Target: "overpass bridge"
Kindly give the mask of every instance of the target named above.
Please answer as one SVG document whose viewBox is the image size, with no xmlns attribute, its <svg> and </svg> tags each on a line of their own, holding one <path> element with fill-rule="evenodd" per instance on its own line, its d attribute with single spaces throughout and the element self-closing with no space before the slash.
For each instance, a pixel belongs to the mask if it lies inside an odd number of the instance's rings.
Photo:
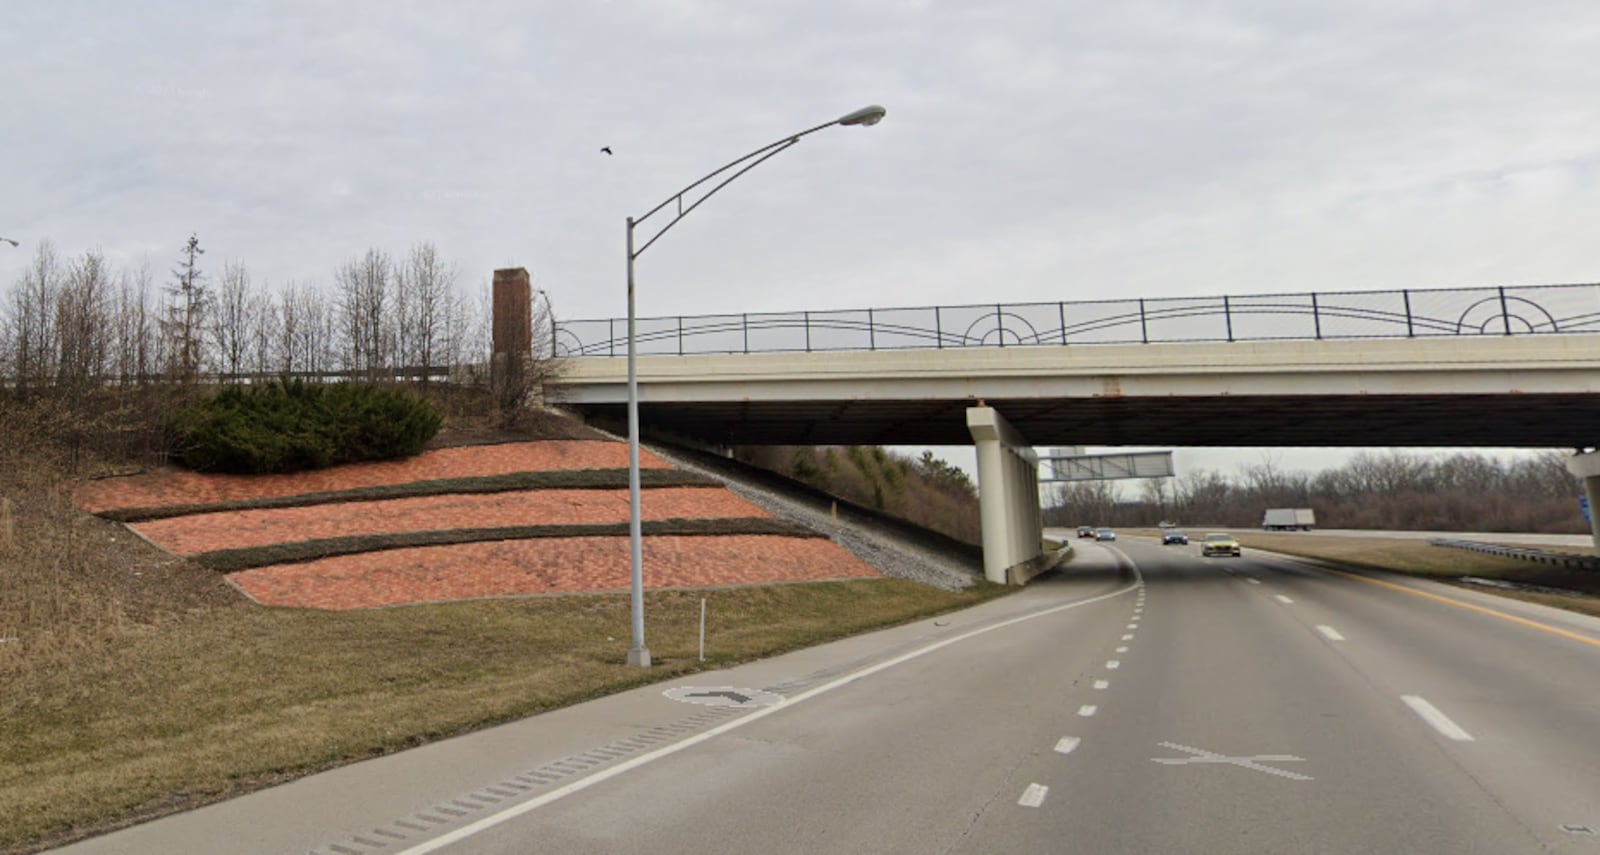
<svg viewBox="0 0 1600 855">
<path fill-rule="evenodd" d="M 643 429 L 715 445 L 977 444 L 986 569 L 992 580 L 1039 552 L 1036 463 L 1030 445 L 1592 447 L 1600 443 L 1600 284 L 1329 293 L 750 314 L 641 319 L 637 328 L 640 415 Z M 550 395 L 593 421 L 623 423 L 626 403 L 626 322 L 604 319 L 566 322 L 556 328 L 556 352 L 570 359 Z M 1600 458 L 1579 457 L 1572 466 L 1600 505 Z"/>
</svg>

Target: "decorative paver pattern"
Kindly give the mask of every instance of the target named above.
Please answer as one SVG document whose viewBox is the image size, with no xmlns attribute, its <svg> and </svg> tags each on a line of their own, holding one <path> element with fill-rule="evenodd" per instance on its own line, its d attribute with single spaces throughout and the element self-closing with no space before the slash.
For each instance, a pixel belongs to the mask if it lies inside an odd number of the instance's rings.
<svg viewBox="0 0 1600 855">
<path fill-rule="evenodd" d="M 627 590 L 630 585 L 629 541 L 622 537 L 580 537 L 526 541 L 504 541 L 382 551 L 243 571 L 229 577 L 249 595 L 265 605 L 344 610 L 413 603 L 515 595 Z M 829 541 L 816 538 L 790 538 L 766 535 L 686 537 L 664 536 L 644 538 L 645 585 L 651 589 L 875 577 L 880 575 L 863 561 Z"/>
<path fill-rule="evenodd" d="M 629 589 L 631 565 L 627 536 L 576 536 L 390 549 L 249 569 L 229 576 L 241 590 L 264 605 L 343 610 L 476 598 Z M 504 527 L 626 522 L 630 513 L 626 489 L 573 488 L 439 495 L 278 508 L 194 513 L 132 524 L 130 528 L 169 551 L 185 555 L 354 536 Z M 105 479 L 83 485 L 75 495 L 80 506 L 91 512 L 251 501 L 410 483 L 518 473 L 626 468 L 627 447 L 625 443 L 589 440 L 548 440 L 440 449 L 404 460 L 349 465 L 311 472 L 257 476 L 213 475 L 174 471 Z M 747 535 L 654 535 L 643 538 L 645 582 L 652 589 L 876 577 L 878 571 L 836 544 L 823 538 Z M 643 493 L 641 511 L 646 520 L 770 518 L 770 513 L 720 487 L 656 487 Z M 673 468 L 654 454 L 641 453 L 642 467 Z"/>
<path fill-rule="evenodd" d="M 629 518 L 629 498 L 627 490 L 601 489 L 563 489 L 481 494 L 460 494 L 286 508 L 206 513 L 135 523 L 129 527 L 163 548 L 184 555 L 336 537 L 407 532 L 519 526 L 626 522 Z M 721 487 L 654 488 L 641 494 L 641 515 L 644 520 L 732 518 L 770 518 L 770 514 Z"/>
<path fill-rule="evenodd" d="M 102 479 L 83 484 L 74 495 L 79 506 L 93 514 L 118 509 L 171 506 L 288 496 L 432 480 L 543 471 L 627 468 L 627 447 L 624 443 L 596 440 L 549 440 L 434 449 L 408 459 L 353 464 L 315 471 L 268 475 L 221 475 L 171 471 Z M 641 468 L 671 468 L 665 461 L 641 449 Z"/>
</svg>

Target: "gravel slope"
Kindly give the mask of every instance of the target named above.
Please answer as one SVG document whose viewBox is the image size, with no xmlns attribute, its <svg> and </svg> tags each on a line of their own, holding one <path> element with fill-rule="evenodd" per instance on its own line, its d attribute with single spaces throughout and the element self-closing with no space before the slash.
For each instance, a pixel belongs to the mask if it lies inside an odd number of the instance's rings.
<svg viewBox="0 0 1600 855">
<path fill-rule="evenodd" d="M 649 450 L 678 468 L 722 481 L 733 493 L 781 519 L 792 521 L 828 535 L 835 542 L 886 576 L 907 579 L 950 591 L 966 587 L 983 577 L 980 549 L 840 501 L 835 522 L 831 496 L 768 471 L 704 452 L 651 444 Z"/>
</svg>

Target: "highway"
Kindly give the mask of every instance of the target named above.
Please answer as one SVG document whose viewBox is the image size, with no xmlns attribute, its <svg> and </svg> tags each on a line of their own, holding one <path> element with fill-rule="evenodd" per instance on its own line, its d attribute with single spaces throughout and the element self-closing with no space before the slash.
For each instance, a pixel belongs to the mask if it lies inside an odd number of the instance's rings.
<svg viewBox="0 0 1600 855">
<path fill-rule="evenodd" d="M 1248 550 L 1242 558 L 1200 559 L 1198 549 L 1127 537 L 1116 544 L 1082 543 L 1068 570 L 979 608 L 674 683 L 653 686 L 344 769 L 78 844 L 62 852 L 540 853 L 1166 853 L 1600 853 L 1600 620 L 1410 579 L 1362 577 Z"/>
</svg>

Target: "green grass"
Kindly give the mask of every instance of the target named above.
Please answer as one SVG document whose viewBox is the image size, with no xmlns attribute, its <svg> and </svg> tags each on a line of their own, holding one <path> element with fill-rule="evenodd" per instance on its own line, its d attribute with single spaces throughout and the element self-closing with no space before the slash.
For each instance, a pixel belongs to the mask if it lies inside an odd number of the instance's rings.
<svg viewBox="0 0 1600 855">
<path fill-rule="evenodd" d="M 258 567 L 385 550 L 476 542 L 596 536 L 621 537 L 629 535 L 629 523 L 623 522 L 522 526 L 401 532 L 337 537 L 200 553 L 190 557 L 205 568 L 227 573 Z M 674 519 L 645 521 L 640 524 L 643 535 L 714 536 L 747 535 L 773 535 L 796 538 L 822 538 L 826 535 L 792 522 L 771 518 L 713 518 L 709 519 Z"/>
<path fill-rule="evenodd" d="M 620 489 L 628 487 L 628 469 L 595 469 L 516 473 L 502 475 L 434 480 L 246 500 L 116 509 L 101 512 L 98 516 L 127 523 L 169 518 L 202 513 L 283 508 L 456 494 L 476 494 L 555 489 Z M 685 471 L 660 469 L 641 469 L 641 488 L 721 486 L 717 480 Z"/>
<path fill-rule="evenodd" d="M 630 614 L 627 595 L 578 595 L 431 605 L 342 613 L 235 606 L 204 610 L 157 626 L 139 627 L 108 650 L 62 662 L 56 667 L 6 673 L 0 714 L 0 851 L 25 851 L 248 791 L 308 773 L 637 686 L 775 654 L 972 605 L 1007 591 L 985 583 L 955 594 L 897 579 L 648 593 L 647 630 L 656 665 L 647 671 L 625 666 Z M 700 597 L 708 598 L 707 663 L 696 661 Z"/>
</svg>

